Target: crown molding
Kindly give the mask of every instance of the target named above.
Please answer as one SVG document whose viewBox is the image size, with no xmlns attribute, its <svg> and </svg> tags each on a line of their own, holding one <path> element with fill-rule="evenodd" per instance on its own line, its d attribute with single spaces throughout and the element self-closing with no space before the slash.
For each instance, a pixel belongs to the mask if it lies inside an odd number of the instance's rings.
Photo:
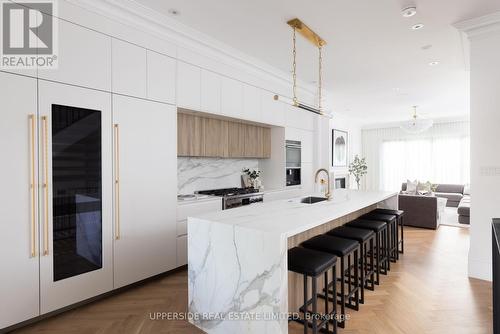
<svg viewBox="0 0 500 334">
<path fill-rule="evenodd" d="M 500 32 L 500 10 L 487 15 L 462 21 L 454 24 L 454 27 L 466 34 L 469 38 L 478 36 L 494 32 Z"/>
<path fill-rule="evenodd" d="M 291 85 L 291 79 L 290 74 L 280 70 L 256 58 L 250 56 L 210 36 L 192 28 L 133 0 L 65 0 L 69 3 L 110 19 L 165 40 L 178 46 L 219 61 L 227 65 L 246 70 L 259 76 L 263 75 L 269 79 L 280 84 Z M 317 89 L 312 85 L 299 80 L 298 85 L 300 89 L 313 95 Z"/>
</svg>

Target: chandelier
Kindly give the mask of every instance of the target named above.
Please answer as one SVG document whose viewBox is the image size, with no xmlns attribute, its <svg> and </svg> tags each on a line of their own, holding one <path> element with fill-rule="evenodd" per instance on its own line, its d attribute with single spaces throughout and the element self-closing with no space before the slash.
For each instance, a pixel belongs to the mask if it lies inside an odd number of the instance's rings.
<svg viewBox="0 0 500 334">
<path fill-rule="evenodd" d="M 433 125 L 433 120 L 429 119 L 422 118 L 417 115 L 417 106 L 413 106 L 414 111 L 411 119 L 402 123 L 401 122 L 400 128 L 404 131 L 411 134 L 416 134 L 424 132 L 430 129 Z"/>
</svg>

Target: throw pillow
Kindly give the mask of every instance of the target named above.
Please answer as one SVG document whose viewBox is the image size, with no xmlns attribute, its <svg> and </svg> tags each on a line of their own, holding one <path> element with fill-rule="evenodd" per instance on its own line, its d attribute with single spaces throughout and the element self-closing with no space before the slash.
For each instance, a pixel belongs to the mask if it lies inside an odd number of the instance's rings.
<svg viewBox="0 0 500 334">
<path fill-rule="evenodd" d="M 466 195 L 470 195 L 470 184 L 466 184 L 464 187 L 463 194 Z"/>
<path fill-rule="evenodd" d="M 417 191 L 424 194 L 428 193 L 432 191 L 432 185 L 429 181 L 425 183 L 423 183 L 419 182 L 417 187 Z"/>
<path fill-rule="evenodd" d="M 407 180 L 407 183 L 406 190 L 408 194 L 416 194 L 417 192 L 418 181 L 417 180 L 413 181 Z"/>
</svg>

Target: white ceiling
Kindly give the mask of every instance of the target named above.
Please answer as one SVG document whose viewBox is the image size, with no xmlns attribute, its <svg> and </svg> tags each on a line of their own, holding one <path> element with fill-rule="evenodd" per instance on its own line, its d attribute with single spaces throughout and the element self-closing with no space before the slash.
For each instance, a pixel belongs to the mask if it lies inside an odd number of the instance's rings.
<svg viewBox="0 0 500 334">
<path fill-rule="evenodd" d="M 298 17 L 329 42 L 324 51 L 324 78 L 326 89 L 332 94 L 334 111 L 360 118 L 366 123 L 387 122 L 405 119 L 411 115 L 411 105 L 418 105 L 421 112 L 427 117 L 442 118 L 468 115 L 468 78 L 461 37 L 452 24 L 465 19 L 483 15 L 500 10 L 500 0 L 416 0 L 418 14 L 411 18 L 403 18 L 399 11 L 409 3 L 404 0 L 316 0 L 312 1 L 282 0 L 135 0 L 141 4 L 171 17 L 169 10 L 174 9 L 181 13 L 173 18 L 234 48 L 263 61 L 283 71 L 289 72 L 291 67 L 291 29 L 285 24 L 288 19 Z M 317 49 L 299 37 L 298 52 L 298 75 L 301 80 L 312 83 L 317 80 Z M 410 29 L 415 23 L 422 23 L 426 26 L 417 32 Z M 438 66 L 429 66 L 430 61 L 440 61 Z M 431 45 L 428 49 L 421 48 Z"/>
</svg>

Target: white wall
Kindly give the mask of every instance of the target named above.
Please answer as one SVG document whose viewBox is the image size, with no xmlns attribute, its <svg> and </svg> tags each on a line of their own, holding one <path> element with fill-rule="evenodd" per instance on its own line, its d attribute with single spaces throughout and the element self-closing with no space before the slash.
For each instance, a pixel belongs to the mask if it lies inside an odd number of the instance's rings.
<svg viewBox="0 0 500 334">
<path fill-rule="evenodd" d="M 470 42 L 471 99 L 471 197 L 472 201 L 471 216 L 469 263 L 469 276 L 487 280 L 492 280 L 491 264 L 491 220 L 495 217 L 500 217 L 500 152 L 499 148 L 500 100 L 500 12 L 461 23 L 456 26 L 466 33 Z"/>
<path fill-rule="evenodd" d="M 332 167 L 332 129 L 342 130 L 348 132 L 348 164 L 353 160 L 355 155 L 362 157 L 361 124 L 360 120 L 341 113 L 334 113 L 332 118 L 329 123 L 328 136 L 329 145 L 328 146 L 328 153 L 324 155 L 328 157 L 328 166 L 330 166 L 330 170 L 336 175 L 341 174 L 348 173 L 348 167 Z M 356 183 L 353 177 L 350 177 L 349 185 L 351 189 L 356 189 Z"/>
</svg>

